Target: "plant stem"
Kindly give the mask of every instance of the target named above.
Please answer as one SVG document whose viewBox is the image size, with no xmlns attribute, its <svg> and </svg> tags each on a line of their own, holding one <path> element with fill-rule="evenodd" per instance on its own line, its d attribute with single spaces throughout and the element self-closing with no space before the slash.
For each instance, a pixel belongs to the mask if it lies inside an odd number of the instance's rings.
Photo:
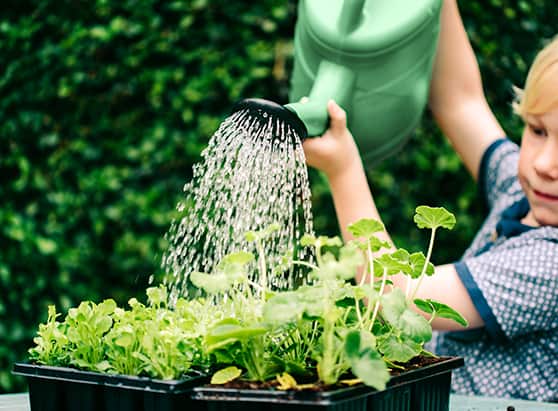
<svg viewBox="0 0 558 411">
<path fill-rule="evenodd" d="M 436 230 L 436 228 L 433 228 L 431 232 L 430 242 L 429 245 L 425 262 L 420 275 L 416 286 L 411 296 L 411 300 L 413 300 L 421 284 L 427 269 L 431 256 L 433 248 L 434 241 Z"/>
<path fill-rule="evenodd" d="M 373 325 L 377 315 L 379 309 L 380 303 L 380 297 L 382 296 L 387 278 L 387 269 L 385 266 L 383 269 L 383 273 L 381 285 L 379 293 L 378 300 L 375 305 L 369 330 L 372 331 Z"/>
<path fill-rule="evenodd" d="M 374 283 L 373 262 L 373 257 L 371 249 L 370 240 L 368 240 L 367 249 L 367 254 L 368 266 L 370 278 L 370 283 L 372 284 Z M 366 273 L 365 272 L 362 278 L 361 277 L 360 285 L 363 285 L 365 281 L 366 277 Z"/>
<path fill-rule="evenodd" d="M 355 309 L 357 316 L 360 328 L 364 327 L 363 326 L 363 319 L 359 304 L 359 300 L 355 295 L 354 299 L 355 303 Z"/>
<path fill-rule="evenodd" d="M 265 252 L 262 241 L 258 239 L 256 242 L 256 246 L 258 251 L 259 257 L 260 273 L 261 295 L 262 303 L 265 303 L 266 294 L 267 286 L 267 270 L 265 258 Z"/>
<path fill-rule="evenodd" d="M 332 313 L 328 312 L 324 317 L 323 346 L 323 355 L 318 364 L 318 373 L 321 380 L 327 384 L 331 384 L 336 381 L 333 375 L 332 376 L 335 363 L 333 346 L 334 342 L 334 325 L 330 318 Z"/>
<path fill-rule="evenodd" d="M 406 275 L 406 288 L 405 295 L 408 300 L 411 291 L 412 279 L 412 278 L 410 275 Z"/>
</svg>

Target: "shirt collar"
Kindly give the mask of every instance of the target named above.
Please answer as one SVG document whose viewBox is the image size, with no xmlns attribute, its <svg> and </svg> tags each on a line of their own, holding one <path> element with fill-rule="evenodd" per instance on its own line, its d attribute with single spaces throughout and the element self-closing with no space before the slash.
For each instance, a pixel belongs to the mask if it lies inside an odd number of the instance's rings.
<svg viewBox="0 0 558 411">
<path fill-rule="evenodd" d="M 521 219 L 525 217 L 529 211 L 530 207 L 527 198 L 523 197 L 522 199 L 516 202 L 506 209 L 502 214 L 502 216 L 496 227 L 498 237 L 502 236 L 506 238 L 513 237 L 535 228 L 521 223 Z"/>
</svg>

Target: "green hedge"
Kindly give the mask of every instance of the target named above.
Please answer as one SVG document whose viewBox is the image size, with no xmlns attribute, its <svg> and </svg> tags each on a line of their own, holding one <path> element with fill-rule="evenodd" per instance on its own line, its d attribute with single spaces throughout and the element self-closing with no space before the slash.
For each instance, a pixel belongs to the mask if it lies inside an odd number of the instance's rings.
<svg viewBox="0 0 558 411">
<path fill-rule="evenodd" d="M 4 1 L 0 23 L 0 393 L 24 390 L 24 381 L 11 377 L 12 362 L 24 359 L 38 323 L 46 318 L 46 305 L 54 303 L 63 311 L 82 300 L 112 297 L 122 304 L 131 296 L 142 296 L 150 276 L 157 273 L 164 244 L 163 235 L 168 228 L 183 186 L 207 141 L 238 99 L 260 97 L 286 103 L 292 58 L 292 36 L 296 13 L 296 2 L 273 0 L 246 2 L 215 0 L 104 0 L 75 2 L 68 0 Z M 403 154 L 369 173 L 380 208 L 386 210 L 385 219 L 396 240 L 409 247 L 422 247 L 427 240 L 414 230 L 410 220 L 416 204 L 443 205 L 457 213 L 459 225 L 438 247 L 436 260 L 457 258 L 478 226 L 481 211 L 470 180 L 427 116 Z M 497 115 L 515 136 L 519 135 L 519 124 L 509 115 L 510 84 L 521 84 L 528 64 L 543 37 L 550 37 L 558 14 L 552 1 L 482 1 L 462 2 L 464 18 L 481 61 L 482 68 Z M 321 175 L 311 172 L 316 229 L 324 233 L 338 232 L 327 187 Z"/>
</svg>

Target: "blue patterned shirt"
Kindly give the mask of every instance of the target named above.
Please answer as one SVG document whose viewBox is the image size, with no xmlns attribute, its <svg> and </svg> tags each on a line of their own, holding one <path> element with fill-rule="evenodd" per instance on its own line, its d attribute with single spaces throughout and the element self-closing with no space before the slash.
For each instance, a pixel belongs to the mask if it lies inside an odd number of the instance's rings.
<svg viewBox="0 0 558 411">
<path fill-rule="evenodd" d="M 516 144 L 505 138 L 492 143 L 483 156 L 479 177 L 479 184 L 487 202 L 490 212 L 469 248 L 455 267 L 485 325 L 479 329 L 454 332 L 437 333 L 428 347 L 439 355 L 457 355 L 465 358 L 465 367 L 454 371 L 452 389 L 457 393 L 558 402 L 558 228 L 550 226 L 534 227 L 525 226 L 519 221 L 529 212 L 529 205 L 517 179 L 519 150 Z"/>
</svg>

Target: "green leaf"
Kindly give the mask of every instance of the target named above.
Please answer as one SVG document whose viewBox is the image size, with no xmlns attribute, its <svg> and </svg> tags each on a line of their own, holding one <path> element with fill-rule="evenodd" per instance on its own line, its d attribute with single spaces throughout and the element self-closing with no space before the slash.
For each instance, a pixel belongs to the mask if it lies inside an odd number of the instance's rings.
<svg viewBox="0 0 558 411">
<path fill-rule="evenodd" d="M 241 251 L 226 255 L 219 263 L 216 267 L 214 273 L 209 274 L 200 272 L 192 272 L 190 275 L 190 280 L 194 286 L 203 290 L 210 294 L 214 294 L 223 293 L 227 291 L 234 285 L 247 281 L 247 269 L 246 265 L 250 262 L 254 260 L 254 254 L 247 252 Z"/>
<path fill-rule="evenodd" d="M 420 299 L 415 299 L 414 302 L 417 307 L 421 310 L 427 313 L 432 314 L 438 317 L 443 318 L 450 319 L 465 327 L 468 326 L 467 320 L 458 312 L 449 306 L 445 304 L 429 299 L 424 300 Z"/>
<path fill-rule="evenodd" d="M 448 229 L 452 229 L 456 222 L 455 216 L 444 208 L 442 207 L 438 207 L 418 206 L 415 211 L 414 221 L 419 228 L 435 229 L 441 227 Z"/>
<path fill-rule="evenodd" d="M 408 308 L 405 295 L 401 289 L 396 288 L 392 291 L 381 296 L 381 303 L 382 311 L 383 315 L 388 322 L 396 326 L 397 326 L 399 319 L 404 311 Z"/>
<path fill-rule="evenodd" d="M 134 338 L 132 334 L 123 334 L 114 340 L 114 344 L 125 348 L 131 346 L 134 341 Z"/>
<path fill-rule="evenodd" d="M 411 267 L 409 263 L 404 258 L 405 254 L 401 252 L 405 250 L 398 250 L 395 252 L 390 254 L 388 253 L 382 254 L 380 257 L 374 258 L 374 272 L 375 276 L 379 276 L 383 275 L 384 269 L 387 270 L 387 275 L 393 275 L 401 273 L 411 273 Z M 406 255 L 408 261 L 408 252 Z"/>
<path fill-rule="evenodd" d="M 207 343 L 211 345 L 219 341 L 232 339 L 233 340 L 244 340 L 267 333 L 267 328 L 260 326 L 244 326 L 237 322 L 227 319 L 219 322 L 207 332 L 206 339 Z"/>
<path fill-rule="evenodd" d="M 370 349 L 375 349 L 376 345 L 376 339 L 374 335 L 368 331 L 363 330 L 358 331 L 354 330 L 349 332 L 348 332 L 345 338 L 345 352 L 348 357 L 354 357 L 359 356 L 362 351 Z"/>
<path fill-rule="evenodd" d="M 413 340 L 419 343 L 422 343 L 430 341 L 432 337 L 432 328 L 429 322 L 422 316 L 414 311 L 410 308 L 407 308 L 402 314 L 399 319 L 398 324 L 402 332 L 409 336 Z"/>
<path fill-rule="evenodd" d="M 238 378 L 242 374 L 242 370 L 234 366 L 229 366 L 214 373 L 211 379 L 211 384 L 222 385 L 234 380 Z"/>
<path fill-rule="evenodd" d="M 398 330 L 404 333 L 417 342 L 423 343 L 430 340 L 432 336 L 432 331 L 430 323 L 423 317 L 415 312 L 409 307 L 404 294 L 398 287 L 391 292 L 381 297 L 382 305 L 382 311 L 384 318 Z"/>
<path fill-rule="evenodd" d="M 364 264 L 364 258 L 361 252 L 358 247 L 354 244 L 348 244 L 341 248 L 339 252 L 339 258 L 338 262 L 339 266 L 339 270 L 337 274 L 337 278 L 345 280 L 349 280 L 355 277 L 358 267 Z"/>
<path fill-rule="evenodd" d="M 315 237 L 314 235 L 306 233 L 302 237 L 300 241 L 300 245 L 306 247 L 310 246 L 320 248 L 324 246 L 335 247 L 335 246 L 339 247 L 343 245 L 342 241 L 338 236 L 332 237 L 323 236 Z"/>
<path fill-rule="evenodd" d="M 307 247 L 310 246 L 314 246 L 316 242 L 317 239 L 316 238 L 314 235 L 308 234 L 307 233 L 303 235 L 300 241 L 301 246 Z"/>
<path fill-rule="evenodd" d="M 329 290 L 322 285 L 314 285 L 312 286 L 305 286 L 299 287 L 296 291 L 299 300 L 304 306 L 304 313 L 310 317 L 322 317 L 326 308 L 326 303 Z"/>
<path fill-rule="evenodd" d="M 391 334 L 378 340 L 380 341 L 378 347 L 379 351 L 383 353 L 387 360 L 404 363 L 407 362 L 418 355 L 422 352 L 422 345 L 405 336 L 398 337 L 398 336 Z"/>
<path fill-rule="evenodd" d="M 254 260 L 255 257 L 252 253 L 243 251 L 232 253 L 227 255 L 222 259 L 220 263 L 224 266 L 233 265 L 237 264 L 240 265 L 244 265 Z"/>
<path fill-rule="evenodd" d="M 323 281 L 337 279 L 348 280 L 354 278 L 358 267 L 364 263 L 364 259 L 361 252 L 355 244 L 348 244 L 340 249 L 339 253 L 339 257 L 338 261 L 332 253 L 325 253 L 322 257 L 322 261 L 318 269 L 311 272 L 311 277 L 317 278 Z"/>
<path fill-rule="evenodd" d="M 330 237 L 324 236 L 320 236 L 317 238 L 317 242 L 320 246 L 333 247 L 339 247 L 343 245 L 342 241 L 338 236 Z"/>
<path fill-rule="evenodd" d="M 113 313 L 117 307 L 117 306 L 116 302 L 112 299 L 106 299 L 96 307 L 96 312 L 102 315 L 108 315 Z"/>
<path fill-rule="evenodd" d="M 422 270 L 426 261 L 426 258 L 422 252 L 417 252 L 410 255 L 409 260 L 411 271 L 407 274 L 414 278 L 419 278 L 422 272 Z M 425 272 L 426 275 L 430 276 L 435 273 L 435 268 L 433 264 L 429 262 Z"/>
<path fill-rule="evenodd" d="M 166 304 L 167 300 L 167 291 L 165 285 L 161 285 L 158 287 L 151 287 L 147 288 L 146 293 L 149 303 L 153 306 L 158 307 L 164 304 Z"/>
<path fill-rule="evenodd" d="M 229 290 L 232 284 L 228 280 L 227 276 L 223 274 L 210 274 L 199 272 L 192 272 L 190 275 L 190 280 L 194 286 L 201 289 L 210 294 L 216 294 L 225 292 Z"/>
<path fill-rule="evenodd" d="M 347 334 L 345 341 L 345 351 L 346 355 L 350 358 L 358 357 L 360 353 L 360 341 L 361 339 L 359 331 L 352 331 Z"/>
<path fill-rule="evenodd" d="M 418 299 L 414 299 L 414 304 L 422 311 L 428 314 L 432 314 L 436 311 L 435 310 L 434 306 L 428 300 Z"/>
<path fill-rule="evenodd" d="M 347 357 L 354 375 L 362 380 L 367 385 L 379 390 L 383 390 L 390 378 L 386 365 L 381 356 L 375 348 L 375 339 L 373 335 L 366 331 L 352 331 L 347 334 L 345 341 L 345 353 Z"/>
<path fill-rule="evenodd" d="M 384 231 L 385 229 L 384 225 L 380 221 L 373 219 L 361 219 L 356 222 L 348 225 L 347 229 L 353 236 L 357 238 L 361 237 L 367 239 L 374 237 L 375 233 Z"/>
<path fill-rule="evenodd" d="M 259 241 L 265 240 L 270 237 L 273 233 L 281 229 L 281 225 L 277 223 L 273 223 L 260 230 L 256 231 L 249 231 L 245 233 L 245 239 L 250 242 Z"/>
<path fill-rule="evenodd" d="M 268 300 L 264 306 L 263 313 L 263 317 L 264 321 L 273 324 L 283 324 L 295 322 L 301 318 L 305 308 L 305 304 L 301 302 L 296 292 L 283 292 L 275 295 Z"/>
<path fill-rule="evenodd" d="M 105 373 L 106 372 L 112 368 L 112 367 L 109 362 L 109 361 L 104 360 L 94 365 L 93 369 L 94 369 L 97 371 Z"/>
<path fill-rule="evenodd" d="M 100 335 L 101 335 L 107 332 L 112 326 L 113 322 L 112 318 L 107 316 L 103 316 L 103 317 L 96 318 L 94 323 L 95 325 L 95 331 Z"/>
</svg>

